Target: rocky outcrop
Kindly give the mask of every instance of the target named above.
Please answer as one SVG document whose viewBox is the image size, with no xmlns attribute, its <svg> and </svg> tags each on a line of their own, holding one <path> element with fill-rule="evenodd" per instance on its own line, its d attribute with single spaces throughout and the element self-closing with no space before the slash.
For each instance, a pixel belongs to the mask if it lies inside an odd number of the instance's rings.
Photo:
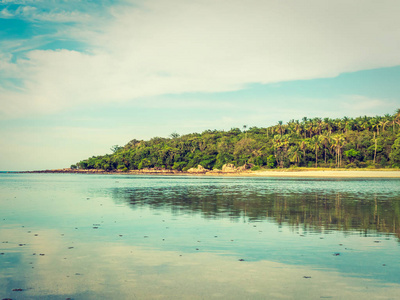
<svg viewBox="0 0 400 300">
<path fill-rule="evenodd" d="M 186 171 L 189 173 L 200 173 L 202 174 L 208 172 L 209 170 L 204 168 L 203 166 L 199 165 L 198 164 L 197 168 L 191 168 Z"/>
<path fill-rule="evenodd" d="M 252 165 L 246 164 L 245 165 L 238 167 L 236 167 L 232 164 L 224 164 L 222 168 L 222 173 L 234 173 L 243 172 L 250 168 L 251 166 Z"/>
<path fill-rule="evenodd" d="M 222 172 L 225 173 L 233 173 L 237 172 L 237 168 L 232 164 L 224 164 L 222 167 Z"/>
<path fill-rule="evenodd" d="M 130 170 L 129 173 L 136 174 L 142 174 L 140 173 L 149 174 L 175 174 L 179 173 L 179 171 L 173 170 L 164 169 L 158 168 L 143 168 L 145 169 L 137 170 Z"/>
</svg>

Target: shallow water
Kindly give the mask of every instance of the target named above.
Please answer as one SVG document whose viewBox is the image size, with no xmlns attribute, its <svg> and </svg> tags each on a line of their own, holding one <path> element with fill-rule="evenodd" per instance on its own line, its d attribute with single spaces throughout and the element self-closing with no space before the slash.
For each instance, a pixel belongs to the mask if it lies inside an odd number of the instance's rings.
<svg viewBox="0 0 400 300">
<path fill-rule="evenodd" d="M 0 298 L 23 299 L 300 299 L 397 299 L 400 289 L 400 180 L 317 179 L 144 176 L 64 174 L 0 174 Z"/>
</svg>

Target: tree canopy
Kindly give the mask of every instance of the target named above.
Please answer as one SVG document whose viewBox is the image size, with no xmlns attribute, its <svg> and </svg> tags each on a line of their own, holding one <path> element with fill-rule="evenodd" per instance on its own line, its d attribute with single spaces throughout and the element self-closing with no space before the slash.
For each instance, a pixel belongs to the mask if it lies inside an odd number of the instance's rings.
<svg viewBox="0 0 400 300">
<path fill-rule="evenodd" d="M 169 169 L 184 171 L 200 165 L 207 169 L 221 169 L 223 165 L 228 163 L 238 166 L 248 165 L 254 168 L 319 167 L 362 168 L 366 167 L 379 168 L 400 167 L 400 108 L 395 114 L 382 116 L 350 118 L 346 117 L 334 119 L 328 118 L 314 118 L 310 119 L 305 117 L 301 120 L 292 120 L 284 124 L 281 120 L 276 125 L 263 128 L 243 126 L 243 131 L 238 128 L 233 128 L 229 131 L 217 130 L 207 130 L 201 133 L 194 133 L 181 136 L 175 132 L 169 138 L 155 137 L 147 141 L 134 139 L 122 147 L 115 145 L 111 148 L 113 153 L 100 156 L 95 156 L 81 161 L 72 166 L 82 169 L 120 170 L 124 171 L 148 168 Z"/>
</svg>

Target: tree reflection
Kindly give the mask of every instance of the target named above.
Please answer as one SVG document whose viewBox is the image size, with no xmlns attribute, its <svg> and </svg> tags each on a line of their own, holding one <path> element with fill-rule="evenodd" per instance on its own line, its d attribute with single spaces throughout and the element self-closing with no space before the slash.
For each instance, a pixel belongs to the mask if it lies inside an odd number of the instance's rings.
<svg viewBox="0 0 400 300">
<path fill-rule="evenodd" d="M 330 230 L 353 231 L 358 231 L 364 234 L 374 231 L 382 233 L 393 234 L 400 238 L 399 224 L 400 220 L 400 197 L 385 197 L 378 194 L 368 195 L 346 192 L 314 193 L 259 192 L 255 190 L 247 190 L 240 187 L 201 186 L 196 188 L 184 187 L 175 187 L 147 189 L 138 188 L 132 189 L 113 189 L 112 194 L 115 201 L 121 203 L 128 203 L 131 208 L 149 207 L 150 209 L 170 211 L 173 215 L 192 214 L 200 214 L 205 218 L 228 218 L 232 221 L 237 222 L 242 221 L 257 222 L 265 220 L 276 222 L 280 225 L 289 225 L 293 230 L 301 228 L 308 232 L 326 232 Z"/>
</svg>

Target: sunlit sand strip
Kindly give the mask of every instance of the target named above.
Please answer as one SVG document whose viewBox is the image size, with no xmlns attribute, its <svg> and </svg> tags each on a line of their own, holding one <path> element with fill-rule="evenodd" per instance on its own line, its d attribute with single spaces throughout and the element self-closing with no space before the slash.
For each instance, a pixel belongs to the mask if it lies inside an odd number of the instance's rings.
<svg viewBox="0 0 400 300">
<path fill-rule="evenodd" d="M 384 170 L 380 171 L 360 170 L 329 170 L 307 171 L 295 171 L 292 170 L 288 171 L 255 171 L 248 174 L 252 176 L 279 177 L 302 177 L 341 178 L 400 178 L 400 171 L 388 171 Z"/>
</svg>

